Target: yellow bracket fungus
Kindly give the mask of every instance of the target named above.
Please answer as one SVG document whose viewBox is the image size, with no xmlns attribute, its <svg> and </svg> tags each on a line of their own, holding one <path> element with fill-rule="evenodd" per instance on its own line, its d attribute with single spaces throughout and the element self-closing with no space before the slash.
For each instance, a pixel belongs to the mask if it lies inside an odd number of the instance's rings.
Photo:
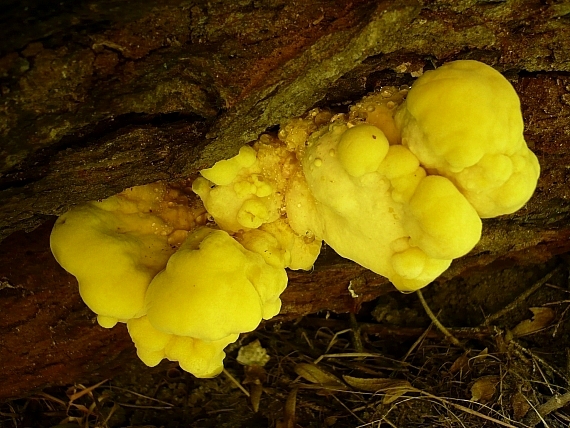
<svg viewBox="0 0 570 428">
<path fill-rule="evenodd" d="M 238 155 L 228 160 L 221 161 L 209 169 L 200 171 L 202 176 L 194 181 L 193 190 L 200 196 L 207 210 L 221 228 L 230 232 L 236 232 L 242 230 L 256 229 L 263 224 L 277 220 L 281 215 L 281 197 L 279 191 L 285 184 L 285 177 L 288 160 L 286 151 L 272 141 L 258 142 L 255 148 L 247 146 L 243 147 Z M 245 155 L 247 162 L 242 159 Z"/>
<path fill-rule="evenodd" d="M 384 88 L 351 106 L 348 113 L 335 114 L 318 108 L 283 124 L 277 136 L 263 135 L 251 146 L 243 146 L 237 155 L 202 171 L 191 187 L 201 199 L 204 207 L 191 207 L 180 191 L 161 183 L 129 189 L 106 200 L 76 207 L 58 219 L 51 235 L 51 248 L 58 262 L 78 279 L 81 296 L 105 328 L 125 321 L 142 362 L 153 367 L 164 358 L 179 362 L 181 367 L 199 377 L 215 376 L 223 369 L 224 348 L 238 338 L 239 333 L 254 330 L 262 320 L 275 316 L 280 310 L 280 295 L 287 285 L 286 269 L 310 269 L 317 257 L 323 240 L 340 254 L 388 278 L 400 291 L 412 291 L 427 285 L 448 268 L 452 260 L 469 252 L 481 238 L 482 218 L 514 212 L 527 202 L 534 190 L 540 170 L 537 159 L 524 142 L 519 98 L 507 80 L 490 66 L 474 61 L 456 61 L 424 74 L 409 88 Z M 205 211 L 215 224 L 205 225 Z"/>
<path fill-rule="evenodd" d="M 480 239 L 481 222 L 475 210 L 448 179 L 438 176 L 427 176 L 414 155 L 403 146 L 389 146 L 380 129 L 367 124 L 357 124 L 351 128 L 341 123 L 333 123 L 327 128 L 312 135 L 304 152 L 302 162 L 305 181 L 298 180 L 289 188 L 287 213 L 297 234 L 312 234 L 326 242 L 341 255 L 389 278 L 398 289 L 409 291 L 425 286 L 447 269 L 452 259 L 467 254 Z M 342 160 L 340 153 L 344 143 L 363 151 L 354 155 L 352 159 L 361 158 L 368 171 L 360 170 L 355 174 L 355 167 Z M 375 170 L 371 170 L 370 165 L 375 165 Z"/>
<path fill-rule="evenodd" d="M 144 315 L 144 298 L 147 287 L 156 274 L 164 268 L 169 258 L 186 237 L 187 231 L 194 227 L 196 218 L 204 212 L 203 207 L 191 208 L 178 201 L 186 199 L 180 192 L 160 182 L 150 185 L 131 188 L 117 195 L 102 201 L 86 203 L 70 210 L 58 218 L 51 233 L 50 242 L 52 251 L 59 264 L 78 279 L 80 293 L 84 301 L 98 316 L 99 323 L 104 327 L 110 328 L 120 321 Z"/>
<path fill-rule="evenodd" d="M 256 152 L 250 146 L 243 146 L 240 150 L 238 155 L 230 159 L 217 162 L 212 168 L 202 170 L 201 173 L 203 177 L 215 184 L 220 185 L 226 185 L 232 182 L 237 176 L 241 169 L 250 167 L 256 162 Z"/>
<path fill-rule="evenodd" d="M 388 152 L 389 144 L 388 140 L 384 133 L 374 125 L 363 124 L 348 129 L 343 133 L 339 140 L 337 149 L 339 161 L 346 172 L 353 177 L 360 177 L 365 174 L 377 171 Z M 321 166 L 316 164 L 318 158 L 314 160 L 315 166 Z M 320 162 L 322 166 L 322 159 Z"/>
<path fill-rule="evenodd" d="M 179 362 L 182 368 L 199 377 L 209 377 L 217 375 L 223 368 L 224 348 L 237 339 L 240 333 L 254 330 L 263 319 L 269 319 L 278 313 L 281 305 L 279 297 L 287 283 L 287 276 L 283 268 L 268 265 L 261 255 L 246 249 L 226 232 L 203 227 L 192 232 L 184 243 L 169 260 L 165 269 L 152 280 L 145 297 L 145 316 L 127 321 L 128 328 L 140 358 L 147 365 L 154 366 L 164 358 Z"/>
<path fill-rule="evenodd" d="M 129 333 L 137 349 L 137 355 L 147 365 L 154 368 L 162 359 L 166 358 L 172 361 L 178 361 L 182 369 L 192 373 L 197 377 L 203 378 L 216 376 L 223 370 L 223 360 L 225 356 L 224 347 L 238 339 L 238 334 L 228 336 L 222 339 L 214 341 L 205 341 L 189 337 L 168 334 L 156 329 L 149 321 L 147 316 L 128 320 L 127 325 Z"/>
<path fill-rule="evenodd" d="M 264 134 L 252 147 L 242 148 L 239 154 L 228 160 L 219 162 L 211 168 L 200 172 L 202 176 L 195 180 L 192 187 L 202 200 L 208 212 L 220 228 L 234 234 L 236 239 L 247 248 L 259 253 L 271 264 L 294 269 L 311 269 L 320 251 L 321 241 L 295 233 L 286 220 L 285 213 L 285 196 L 290 185 L 292 177 L 298 173 L 299 167 L 295 152 L 287 149 L 280 141 Z M 220 184 L 212 174 L 214 170 L 220 176 L 231 178 Z M 247 164 L 241 161 L 244 152 L 249 154 Z"/>
<path fill-rule="evenodd" d="M 405 102 L 396 114 L 396 121 L 402 135 L 402 141 L 418 158 L 424 167 L 436 174 L 446 176 L 456 185 L 483 218 L 511 213 L 521 208 L 533 194 L 540 170 L 537 158 L 528 148 L 523 137 L 523 120 L 518 96 L 512 86 L 498 71 L 487 65 L 477 61 L 464 60 L 447 63 L 438 69 L 427 72 L 415 81 Z"/>
<path fill-rule="evenodd" d="M 274 267 L 266 263 L 262 256 L 246 249 L 226 232 L 207 228 L 200 228 L 191 233 L 180 249 L 170 258 L 165 269 L 156 276 L 151 283 L 146 294 L 145 305 L 147 317 L 152 325 L 160 331 L 181 336 L 188 336 L 206 341 L 216 341 L 238 333 L 254 330 L 262 319 L 268 319 L 276 315 L 280 309 L 280 295 L 287 285 L 287 276 L 283 268 Z"/>
</svg>

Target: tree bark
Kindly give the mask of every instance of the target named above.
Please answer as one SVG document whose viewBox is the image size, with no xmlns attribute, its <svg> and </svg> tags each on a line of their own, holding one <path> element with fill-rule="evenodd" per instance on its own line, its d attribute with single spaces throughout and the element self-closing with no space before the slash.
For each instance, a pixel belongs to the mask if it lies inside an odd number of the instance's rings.
<svg viewBox="0 0 570 428">
<path fill-rule="evenodd" d="M 482 241 L 469 255 L 457 261 L 438 281 L 469 274 L 470 269 L 493 269 L 496 263 L 535 263 L 569 251 L 570 79 L 570 7 L 565 4 L 546 4 L 530 0 L 515 2 L 459 1 L 312 1 L 261 0 L 254 2 L 164 2 L 107 0 L 102 2 L 44 2 L 29 0 L 24 8 L 19 1 L 6 8 L 0 30 L 0 240 L 0 378 L 0 399 L 20 396 L 38 388 L 110 375 L 135 354 L 123 325 L 107 331 L 99 327 L 78 296 L 75 280 L 58 266 L 49 250 L 49 233 L 55 217 L 77 203 L 110 196 L 130 186 L 194 176 L 198 170 L 235 154 L 240 146 L 287 119 L 318 105 L 342 109 L 344 104 L 384 85 L 409 84 L 424 70 L 454 59 L 477 59 L 494 66 L 507 76 L 521 97 L 527 141 L 541 160 L 542 173 L 535 196 L 523 209 L 512 215 L 485 221 Z M 290 285 L 283 296 L 282 319 L 290 319 L 324 309 L 340 312 L 356 311 L 361 303 L 394 289 L 383 279 L 325 249 L 313 272 L 290 272 Z"/>
</svg>

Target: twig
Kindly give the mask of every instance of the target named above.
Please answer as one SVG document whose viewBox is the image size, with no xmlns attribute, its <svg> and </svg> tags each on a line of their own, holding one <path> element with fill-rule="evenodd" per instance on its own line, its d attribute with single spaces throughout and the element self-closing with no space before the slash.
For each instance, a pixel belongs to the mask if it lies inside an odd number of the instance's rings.
<svg viewBox="0 0 570 428">
<path fill-rule="evenodd" d="M 408 338 L 417 337 L 425 332 L 426 328 L 407 327 L 391 325 L 385 325 L 373 323 L 361 323 L 358 325 L 362 333 L 377 335 L 384 337 L 391 336 Z M 478 327 L 457 327 L 448 329 L 455 337 L 459 338 L 483 340 L 495 334 L 492 327 L 482 326 Z M 317 327 L 324 327 L 332 329 L 344 329 L 348 323 L 343 320 L 311 318 L 311 323 Z M 442 334 L 439 330 L 433 329 L 428 332 L 426 338 L 435 339 L 440 338 Z M 334 334 L 336 335 L 343 334 L 351 330 L 347 329 Z M 325 353 L 330 349 L 330 345 L 329 348 Z"/>
<path fill-rule="evenodd" d="M 420 394 L 420 396 L 426 397 L 435 401 L 443 405 L 448 405 L 476 417 L 495 423 L 495 424 L 509 428 L 515 428 L 517 427 L 507 422 L 502 421 L 482 413 L 476 410 L 467 407 L 449 400 L 432 394 L 426 391 L 412 387 L 408 392 L 415 392 Z M 407 398 L 411 399 L 414 397 L 409 397 Z M 388 415 L 386 413 L 384 416 Z"/>
<path fill-rule="evenodd" d="M 570 374 L 570 348 L 566 348 L 566 363 L 565 372 L 566 374 Z"/>
<path fill-rule="evenodd" d="M 561 326 L 566 314 L 569 310 L 570 309 L 570 305 L 567 305 L 560 316 L 559 319 L 554 328 L 552 335 L 553 339 L 557 334 L 560 327 Z"/>
<path fill-rule="evenodd" d="M 315 365 L 325 358 L 361 358 L 368 357 L 379 358 L 384 357 L 380 354 L 374 353 L 363 352 L 361 353 L 343 353 L 327 354 L 323 354 L 313 361 Z"/>
<path fill-rule="evenodd" d="M 247 391 L 239 381 L 224 368 L 223 371 L 224 375 L 226 375 L 232 383 L 234 383 L 249 399 L 250 395 L 249 391 Z"/>
<path fill-rule="evenodd" d="M 334 399 L 343 407 L 355 418 L 361 423 L 363 424 L 366 422 L 359 417 L 349 408 L 337 397 L 333 394 L 332 393 L 332 398 Z"/>
<path fill-rule="evenodd" d="M 174 404 L 151 397 L 143 394 L 138 393 L 129 389 L 124 388 L 111 385 L 107 388 L 125 392 L 147 400 L 159 402 L 160 403 L 170 407 L 170 408 L 174 407 Z"/>
<path fill-rule="evenodd" d="M 427 397 L 437 401 L 441 403 L 447 404 L 454 407 L 459 410 L 472 415 L 495 423 L 502 426 L 509 428 L 516 428 L 515 426 L 492 417 L 457 403 L 455 403 L 444 398 L 434 395 L 422 390 L 416 390 L 423 395 Z"/>
<path fill-rule="evenodd" d="M 351 332 L 353 340 L 353 345 L 356 352 L 364 352 L 364 349 L 361 338 L 361 331 L 355 316 L 354 313 L 350 313 L 350 318 Z"/>
<path fill-rule="evenodd" d="M 332 347 L 333 347 L 337 340 L 338 336 L 348 332 L 351 332 L 351 329 L 344 329 L 344 330 L 334 333 L 333 337 L 332 338 L 329 342 L 327 347 L 325 351 L 325 354 L 329 352 Z"/>
<path fill-rule="evenodd" d="M 545 417 L 552 412 L 557 410 L 561 408 L 570 403 L 570 392 L 560 395 L 557 394 L 552 397 L 545 403 L 535 408 L 533 412 L 529 412 L 525 418 L 523 423 L 529 427 L 533 427 L 544 420 L 544 416 Z"/>
<path fill-rule="evenodd" d="M 401 360 L 404 363 L 407 359 L 412 353 L 425 339 L 428 335 L 431 330 L 433 323 L 431 323 L 418 338 L 412 345 L 408 350 L 407 352 Z"/>
<path fill-rule="evenodd" d="M 141 409 L 165 410 L 169 410 L 173 408 L 172 407 L 166 406 L 149 406 L 132 404 L 120 402 L 116 402 L 116 404 L 122 407 L 134 408 Z"/>
<path fill-rule="evenodd" d="M 89 394 L 94 390 L 100 386 L 108 381 L 108 379 L 106 379 L 96 384 L 89 387 L 85 387 L 82 385 L 77 385 L 82 388 L 80 391 L 75 393 L 71 395 L 69 395 L 69 401 L 72 402 L 77 399 L 87 394 Z"/>
<path fill-rule="evenodd" d="M 516 428 L 514 425 L 504 422 L 490 416 L 481 413 L 477 411 L 453 402 L 445 401 L 450 405 L 464 412 L 495 423 L 502 426 L 510 428 Z"/>
<path fill-rule="evenodd" d="M 519 351 L 526 354 L 532 358 L 532 359 L 541 364 L 548 370 L 553 373 L 557 375 L 566 382 L 566 385 L 570 384 L 567 376 L 559 370 L 554 367 L 547 362 L 542 358 L 537 355 L 528 349 L 519 344 L 516 340 L 512 339 L 509 343 L 515 347 Z"/>
<path fill-rule="evenodd" d="M 447 328 L 440 322 L 432 311 L 429 307 L 420 290 L 417 290 L 416 293 L 426 312 L 429 317 L 433 323 L 446 337 L 452 344 L 458 347 L 463 348 L 463 347 L 457 338 L 455 338 Z"/>
<path fill-rule="evenodd" d="M 487 325 L 497 320 L 505 315 L 509 312 L 515 309 L 522 303 L 531 295 L 535 292 L 551 278 L 559 269 L 558 267 L 547 274 L 533 285 L 533 286 L 526 290 L 521 294 L 513 301 L 506 306 L 502 309 L 495 313 L 487 317 L 481 325 Z"/>
<path fill-rule="evenodd" d="M 386 416 L 384 416 L 380 419 L 384 422 L 385 422 L 393 428 L 397 428 L 397 426 L 392 423 Z"/>
</svg>

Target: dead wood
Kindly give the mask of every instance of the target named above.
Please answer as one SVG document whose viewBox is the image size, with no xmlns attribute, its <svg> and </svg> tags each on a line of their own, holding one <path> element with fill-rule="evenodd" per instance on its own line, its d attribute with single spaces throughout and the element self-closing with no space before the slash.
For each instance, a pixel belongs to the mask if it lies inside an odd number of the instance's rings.
<svg viewBox="0 0 570 428">
<path fill-rule="evenodd" d="M 483 241 L 466 257 L 456 262 L 440 281 L 477 270 L 516 264 L 541 262 L 570 249 L 569 181 L 570 147 L 570 8 L 563 4 L 526 0 L 518 2 L 436 1 L 320 1 L 192 2 L 106 1 L 97 3 L 81 2 L 46 4 L 31 0 L 25 9 L 15 3 L 4 12 L 0 32 L 0 231 L 0 362 L 1 373 L 0 399 L 20 396 L 36 388 L 111 375 L 135 354 L 124 328 L 102 330 L 80 300 L 74 279 L 59 268 L 49 253 L 48 236 L 54 217 L 79 202 L 107 197 L 129 186 L 189 176 L 223 158 L 233 155 L 241 145 L 256 138 L 258 134 L 317 105 L 339 108 L 382 85 L 409 84 L 418 73 L 452 59 L 479 59 L 502 70 L 521 95 L 527 140 L 539 157 L 543 171 L 536 194 L 527 206 L 516 214 L 484 222 Z M 283 319 L 297 317 L 320 310 L 357 311 L 360 304 L 392 289 L 384 279 L 325 250 L 313 273 L 290 272 L 290 285 L 283 297 Z"/>
</svg>

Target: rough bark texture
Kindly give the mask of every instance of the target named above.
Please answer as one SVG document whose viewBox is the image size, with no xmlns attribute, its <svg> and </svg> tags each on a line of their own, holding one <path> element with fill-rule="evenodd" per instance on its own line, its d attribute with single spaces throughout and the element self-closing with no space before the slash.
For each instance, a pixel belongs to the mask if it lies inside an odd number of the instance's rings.
<svg viewBox="0 0 570 428">
<path fill-rule="evenodd" d="M 135 1 L 65 2 L 48 3 L 31 0 L 7 5 L 0 22 L 0 235 L 0 340 L 0 399 L 21 396 L 37 388 L 110 375 L 127 359 L 134 358 L 134 350 L 123 326 L 108 331 L 98 327 L 78 296 L 75 280 L 64 272 L 50 256 L 48 238 L 54 217 L 79 202 L 107 197 L 129 186 L 193 175 L 197 170 L 236 153 L 240 146 L 289 117 L 299 115 L 317 104 L 337 108 L 383 85 L 409 84 L 420 71 L 453 59 L 480 59 L 505 73 L 521 96 L 527 140 L 540 159 L 543 172 L 535 196 L 524 209 L 513 215 L 484 222 L 483 240 L 468 256 L 455 262 L 439 281 L 499 263 L 533 263 L 570 250 L 570 187 L 570 5 L 529 0 L 508 2 L 468 1 L 293 1 L 270 0 L 231 2 Z M 290 273 L 290 286 L 284 294 L 282 320 L 325 309 L 340 311 L 357 310 L 359 304 L 392 289 L 385 280 L 325 250 L 313 273 Z M 348 285 L 359 297 L 352 297 Z"/>
</svg>

